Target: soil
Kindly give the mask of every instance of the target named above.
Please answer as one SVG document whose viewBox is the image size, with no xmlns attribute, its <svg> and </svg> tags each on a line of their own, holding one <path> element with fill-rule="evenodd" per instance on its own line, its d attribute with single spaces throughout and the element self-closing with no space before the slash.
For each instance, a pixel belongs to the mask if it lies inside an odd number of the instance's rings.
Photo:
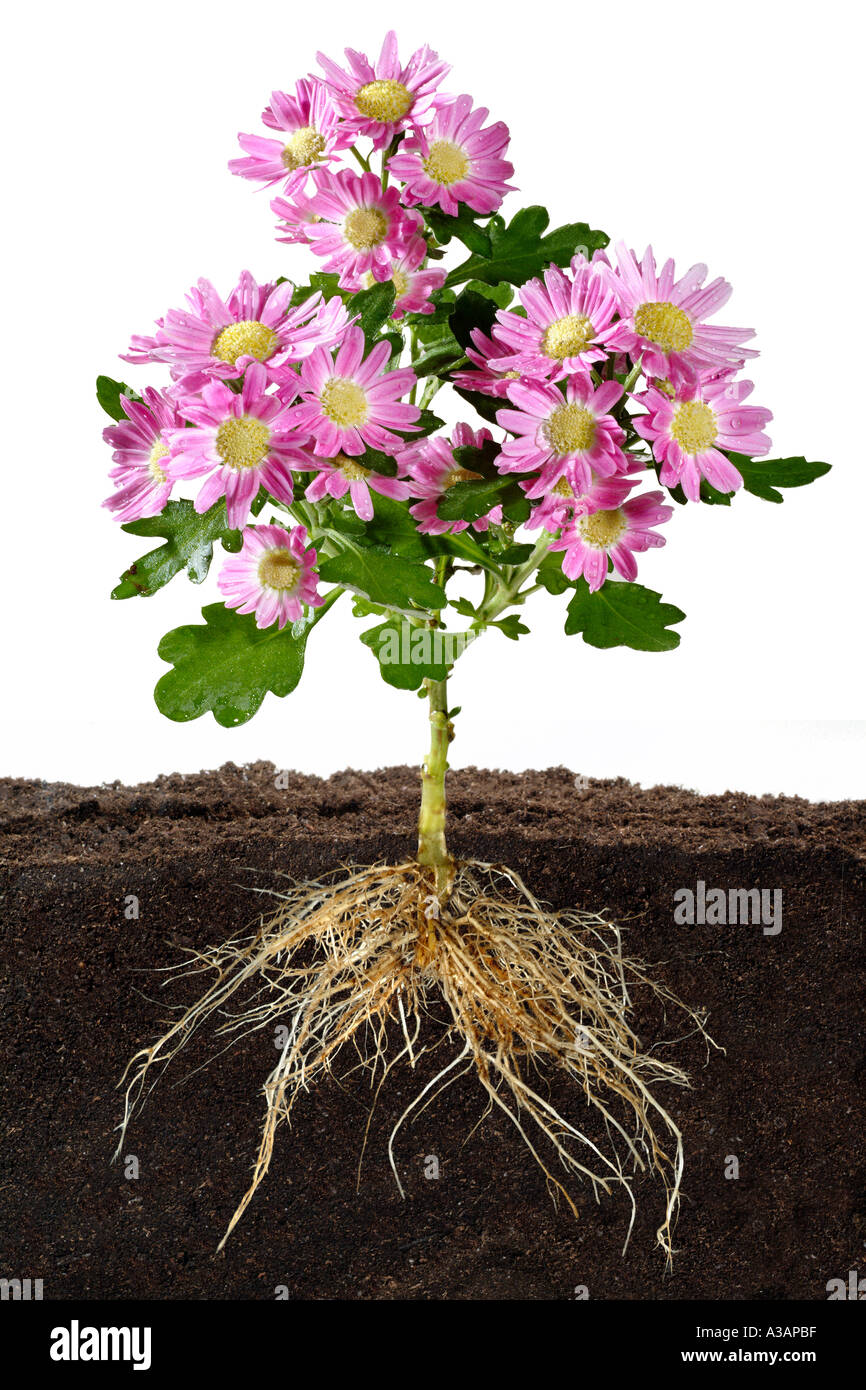
<svg viewBox="0 0 866 1390">
<path fill-rule="evenodd" d="M 277 886 L 280 872 L 304 878 L 346 862 L 397 860 L 411 854 L 419 783 L 415 768 L 340 774 L 327 780 L 229 764 L 218 772 L 91 788 L 18 780 L 1 781 L 2 943 L 5 1132 L 0 1165 L 0 1276 L 43 1278 L 45 1298 L 328 1299 L 572 1299 L 584 1288 L 592 1299 L 826 1299 L 826 1281 L 866 1267 L 866 1066 L 866 802 L 816 805 L 794 798 L 700 797 L 672 787 L 642 790 L 624 781 L 586 781 L 561 768 L 517 776 L 469 769 L 448 775 L 453 853 L 508 863 L 552 905 L 608 910 L 626 921 L 628 951 L 655 963 L 655 974 L 690 1004 L 708 1008 L 710 1033 L 727 1050 L 710 1056 L 694 1036 L 666 1052 L 689 1069 L 694 1086 L 664 1095 L 686 1137 L 684 1193 L 671 1275 L 653 1238 L 662 1213 L 662 1191 L 654 1180 L 638 1181 L 638 1217 L 625 1258 L 628 1200 L 578 1188 L 580 1220 L 552 1204 L 543 1179 L 504 1115 L 487 1115 L 478 1085 L 465 1077 L 401 1133 L 396 1154 L 408 1198 L 401 1200 L 386 1160 L 387 1133 L 420 1083 L 408 1069 L 396 1069 L 380 1095 L 357 1192 L 355 1172 L 372 1092 L 358 1071 L 332 1079 L 301 1098 L 292 1129 L 280 1131 L 270 1174 L 224 1252 L 213 1251 L 247 1182 L 263 1110 L 261 1086 L 276 1057 L 273 1037 L 259 1032 L 198 1071 L 217 1048 L 203 1035 L 163 1078 L 129 1132 L 122 1162 L 110 1164 L 121 1097 L 115 1086 L 126 1061 L 167 1016 L 166 1002 L 189 1001 L 201 982 L 153 973 L 178 962 L 183 948 L 217 943 L 248 926 L 265 901 L 250 889 Z M 782 889 L 782 931 L 768 936 L 759 925 L 681 926 L 674 922 L 674 893 L 701 880 L 709 887 Z M 663 1025 L 636 999 L 637 1029 L 644 1040 Z"/>
</svg>

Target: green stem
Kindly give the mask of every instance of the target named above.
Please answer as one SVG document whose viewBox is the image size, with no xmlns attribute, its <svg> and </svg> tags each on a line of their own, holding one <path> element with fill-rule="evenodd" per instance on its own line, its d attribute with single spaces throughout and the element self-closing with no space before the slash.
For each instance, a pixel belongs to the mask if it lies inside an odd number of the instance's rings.
<svg viewBox="0 0 866 1390">
<path fill-rule="evenodd" d="M 426 680 L 430 734 L 430 747 L 421 771 L 422 793 L 418 825 L 418 842 L 417 859 L 420 864 L 433 870 L 436 894 L 442 902 L 448 897 L 453 879 L 454 864 L 448 853 L 446 839 L 446 805 L 445 776 L 448 766 L 448 748 L 453 736 L 453 727 L 448 718 L 447 677 L 441 680 Z M 449 560 L 447 556 L 436 561 L 436 582 L 445 585 L 449 570 Z M 438 626 L 439 620 L 433 617 L 428 625 L 432 631 Z"/>
<path fill-rule="evenodd" d="M 341 596 L 345 591 L 342 586 L 334 586 L 324 597 L 323 603 L 314 610 L 314 614 L 310 623 L 310 631 L 315 626 Z"/>
<path fill-rule="evenodd" d="M 476 631 L 484 627 L 517 599 L 525 596 L 529 589 L 520 595 L 521 585 L 531 576 L 548 550 L 550 537 L 546 531 L 542 531 L 541 537 L 535 546 L 530 556 L 524 564 L 516 567 L 508 581 L 498 584 L 491 595 L 485 598 L 472 625 Z"/>
<path fill-rule="evenodd" d="M 386 149 L 382 150 L 381 165 L 381 181 L 383 190 L 387 189 L 389 181 L 389 173 L 387 165 L 390 158 L 397 151 L 403 135 L 398 133 L 392 140 Z"/>
<path fill-rule="evenodd" d="M 356 160 L 361 168 L 366 172 L 371 172 L 369 160 L 360 153 L 354 145 L 350 147 L 350 152 Z"/>
<path fill-rule="evenodd" d="M 425 409 L 445 383 L 440 379 L 435 376 L 431 376 L 426 383 L 423 390 L 420 401 L 420 408 Z"/>
</svg>

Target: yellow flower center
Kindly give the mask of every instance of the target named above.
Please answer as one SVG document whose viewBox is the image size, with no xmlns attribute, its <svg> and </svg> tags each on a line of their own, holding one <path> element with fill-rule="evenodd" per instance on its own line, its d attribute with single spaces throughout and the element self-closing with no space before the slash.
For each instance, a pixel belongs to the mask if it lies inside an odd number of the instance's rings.
<svg viewBox="0 0 866 1390">
<path fill-rule="evenodd" d="M 586 544 L 595 549 L 607 549 L 618 540 L 627 528 L 627 522 L 621 508 L 609 510 L 601 510 L 580 518 L 578 524 L 581 535 Z"/>
<path fill-rule="evenodd" d="M 287 549 L 278 548 L 267 551 L 260 560 L 257 572 L 259 582 L 262 586 L 279 591 L 293 591 L 297 586 L 301 576 L 301 567 Z"/>
<path fill-rule="evenodd" d="M 228 418 L 219 426 L 216 436 L 216 450 L 224 464 L 236 470 L 257 467 L 267 454 L 270 441 L 270 432 L 265 422 L 250 416 Z"/>
<path fill-rule="evenodd" d="M 446 491 L 461 482 L 481 479 L 482 475 L 475 471 L 466 469 L 459 466 L 453 466 L 445 475 L 441 483 L 442 490 Z"/>
<path fill-rule="evenodd" d="M 595 331 L 591 321 L 587 316 L 580 314 L 571 314 L 560 319 L 549 325 L 542 338 L 542 351 L 550 358 L 561 361 L 584 351 L 594 336 Z"/>
<path fill-rule="evenodd" d="M 325 383 L 320 396 L 320 401 L 324 414 L 339 427 L 354 427 L 364 423 L 368 414 L 368 404 L 365 392 L 354 380 L 348 378 L 332 377 Z"/>
<path fill-rule="evenodd" d="M 392 79 L 377 79 L 361 87 L 355 96 L 355 104 L 360 114 L 366 118 L 385 123 L 401 120 L 408 112 L 413 100 L 411 92 L 401 83 Z"/>
<path fill-rule="evenodd" d="M 596 429 L 596 422 L 592 411 L 576 403 L 567 403 L 554 409 L 544 427 L 548 441 L 553 452 L 561 456 L 590 449 L 595 441 Z"/>
<path fill-rule="evenodd" d="M 381 243 L 385 238 L 388 228 L 388 221 L 384 213 L 378 208 L 360 206 L 351 210 L 344 219 L 343 228 L 345 239 L 357 250 L 366 250 Z"/>
<path fill-rule="evenodd" d="M 638 307 L 634 315 L 635 332 L 658 346 L 665 352 L 682 352 L 692 344 L 694 335 L 691 321 L 684 311 L 670 302 L 647 302 Z"/>
<path fill-rule="evenodd" d="M 395 288 L 395 298 L 399 299 L 406 294 L 409 288 L 409 277 L 402 271 L 396 268 L 392 272 L 390 278 Z M 368 271 L 361 277 L 364 289 L 372 288 L 374 284 L 378 283 L 372 273 Z"/>
<path fill-rule="evenodd" d="M 318 162 L 321 158 L 326 146 L 325 138 L 312 125 L 298 129 L 292 134 L 283 149 L 281 158 L 285 168 L 290 171 Z"/>
<path fill-rule="evenodd" d="M 573 490 L 565 477 L 561 477 L 557 482 L 552 489 L 552 493 L 557 496 L 570 500 L 574 500 L 575 494 Z"/>
<path fill-rule="evenodd" d="M 335 457 L 334 462 L 340 470 L 344 478 L 351 482 L 365 479 L 371 474 L 372 470 L 362 465 L 355 460 L 341 453 Z"/>
<path fill-rule="evenodd" d="M 271 328 L 257 320 L 244 320 L 228 325 L 217 334 L 211 350 L 213 356 L 221 361 L 235 365 L 241 356 L 250 356 L 259 361 L 263 361 L 270 357 L 278 346 L 279 341 L 277 333 Z"/>
<path fill-rule="evenodd" d="M 702 401 L 682 402 L 676 409 L 671 425 L 671 434 L 685 452 L 693 455 L 713 445 L 718 434 L 717 417 L 711 407 Z"/>
<path fill-rule="evenodd" d="M 153 480 L 159 484 L 164 484 L 167 480 L 167 475 L 159 461 L 169 455 L 169 448 L 158 439 L 151 449 L 148 461 L 148 469 Z"/>
<path fill-rule="evenodd" d="M 470 162 L 463 149 L 452 141 L 443 139 L 432 141 L 428 155 L 422 162 L 425 171 L 429 178 L 438 184 L 448 186 L 466 177 L 470 167 Z"/>
</svg>

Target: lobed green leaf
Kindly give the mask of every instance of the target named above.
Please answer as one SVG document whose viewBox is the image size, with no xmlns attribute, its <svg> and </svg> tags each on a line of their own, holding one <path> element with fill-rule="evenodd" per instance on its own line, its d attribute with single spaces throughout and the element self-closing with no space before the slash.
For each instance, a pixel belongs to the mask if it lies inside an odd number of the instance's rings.
<svg viewBox="0 0 866 1390">
<path fill-rule="evenodd" d="M 136 536 L 158 536 L 166 538 L 164 544 L 149 552 L 132 564 L 123 574 L 110 596 L 114 599 L 126 599 L 137 595 L 150 596 L 166 584 L 185 567 L 191 582 L 201 583 L 207 575 L 212 558 L 214 541 L 222 541 L 225 550 L 238 551 L 242 546 L 241 532 L 228 528 L 225 502 L 222 498 L 203 514 L 198 514 L 190 500 L 170 500 L 160 515 L 124 524 L 122 530 Z"/>
<path fill-rule="evenodd" d="M 657 652 L 671 650 L 679 645 L 680 635 L 669 630 L 670 625 L 681 622 L 686 615 L 675 606 L 662 602 L 659 594 L 636 583 L 608 579 L 597 592 L 591 593 L 584 579 L 577 582 L 575 593 L 568 607 L 565 631 L 567 635 L 582 634 L 584 641 L 595 647 L 605 649 L 624 645 L 634 650 Z"/>
<path fill-rule="evenodd" d="M 381 330 L 389 318 L 394 308 L 396 293 L 393 280 L 374 285 L 353 295 L 348 304 L 351 314 L 358 314 L 358 324 L 364 333 L 368 349 L 377 341 Z"/>
<path fill-rule="evenodd" d="M 750 459 L 736 453 L 730 453 L 728 457 L 743 477 L 745 490 L 762 499 L 781 504 L 784 499 L 778 489 L 805 486 L 829 472 L 831 465 L 824 462 L 809 462 L 803 456 L 780 459 Z"/>
<path fill-rule="evenodd" d="M 276 625 L 264 630 L 257 628 L 253 614 L 241 615 L 218 602 L 201 610 L 206 624 L 180 627 L 166 634 L 159 646 L 159 656 L 175 668 L 161 677 L 155 689 L 155 702 L 162 713 L 174 721 L 185 722 L 211 711 L 218 724 L 230 728 L 246 722 L 256 713 L 268 691 L 282 698 L 296 687 L 302 675 L 309 622 L 303 622 L 278 630 Z"/>
<path fill-rule="evenodd" d="M 504 281 L 519 286 L 542 273 L 551 263 L 566 266 L 579 249 L 589 254 L 606 246 L 609 239 L 603 232 L 591 229 L 586 223 L 568 224 L 544 235 L 549 222 L 549 213 L 541 206 L 532 206 L 519 211 L 507 226 L 500 217 L 492 217 L 488 226 L 490 250 L 477 252 L 447 276 L 446 285 L 453 287 L 471 280 L 479 280 L 495 286 Z"/>
<path fill-rule="evenodd" d="M 321 580 L 339 584 L 376 604 L 401 611 L 412 612 L 414 607 L 437 611 L 445 605 L 446 597 L 443 589 L 432 581 L 430 570 L 426 566 L 403 557 L 370 547 L 365 549 L 347 548 L 338 555 L 325 560 L 318 566 Z"/>
<path fill-rule="evenodd" d="M 99 375 L 96 379 L 96 394 L 97 400 L 102 409 L 115 421 L 120 421 L 127 418 L 120 401 L 121 394 L 132 400 L 139 401 L 143 398 L 124 382 L 115 380 L 105 375 Z"/>
<path fill-rule="evenodd" d="M 448 634 L 411 624 L 407 619 L 390 618 L 385 622 L 361 634 L 361 641 L 377 656 L 381 677 L 394 688 L 406 690 L 418 690 L 425 679 L 444 680 L 450 671 L 450 663 L 444 659 L 449 653 L 448 638 L 455 639 L 460 634 Z M 431 659 L 441 655 L 441 660 Z"/>
</svg>

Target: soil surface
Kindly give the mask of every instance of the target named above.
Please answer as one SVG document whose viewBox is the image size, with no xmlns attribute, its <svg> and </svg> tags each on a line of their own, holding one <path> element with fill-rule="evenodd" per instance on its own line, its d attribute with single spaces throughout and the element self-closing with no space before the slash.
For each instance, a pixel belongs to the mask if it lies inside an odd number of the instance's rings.
<svg viewBox="0 0 866 1390">
<path fill-rule="evenodd" d="M 866 802 L 813 805 L 795 798 L 699 797 L 681 790 L 585 780 L 562 768 L 516 776 L 468 769 L 448 775 L 453 852 L 509 864 L 550 904 L 608 910 L 626 922 L 627 951 L 654 963 L 656 976 L 692 1005 L 707 1007 L 710 1032 L 725 1051 L 710 1055 L 694 1036 L 665 1051 L 689 1070 L 694 1085 L 664 1095 L 686 1138 L 684 1193 L 671 1275 L 653 1238 L 664 1207 L 658 1182 L 638 1181 L 638 1217 L 625 1259 L 628 1199 L 577 1189 L 580 1220 L 552 1204 L 543 1178 L 502 1113 L 486 1115 L 480 1087 L 466 1076 L 400 1133 L 396 1157 L 408 1198 L 401 1200 L 386 1159 L 389 1129 L 418 1088 L 419 1075 L 397 1067 L 380 1094 L 357 1191 L 358 1159 L 372 1093 L 362 1074 L 339 1075 L 301 1098 L 292 1129 L 280 1131 L 270 1174 L 224 1252 L 213 1252 L 248 1178 L 257 1145 L 264 1079 L 277 1059 L 273 1036 L 261 1031 L 199 1070 L 217 1048 L 203 1035 L 163 1078 L 129 1131 L 121 1163 L 109 1163 L 122 1100 L 115 1086 L 130 1054 L 155 1037 L 169 1002 L 190 1001 L 201 982 L 154 973 L 179 962 L 183 948 L 217 943 L 247 927 L 265 901 L 250 890 L 277 886 L 280 872 L 306 878 L 343 863 L 397 860 L 412 854 L 418 771 L 406 767 L 316 779 L 256 765 L 130 787 L 0 781 L 4 1114 L 0 1174 L 0 1277 L 43 1278 L 45 1298 L 264 1299 L 572 1299 L 585 1290 L 592 1299 L 825 1299 L 827 1281 L 866 1268 L 866 1048 Z M 709 888 L 782 889 L 782 930 L 772 936 L 756 925 L 676 925 L 673 894 L 701 881 Z M 638 997 L 634 1019 L 641 1038 L 678 1038 L 682 1020 L 660 1021 Z"/>
</svg>

